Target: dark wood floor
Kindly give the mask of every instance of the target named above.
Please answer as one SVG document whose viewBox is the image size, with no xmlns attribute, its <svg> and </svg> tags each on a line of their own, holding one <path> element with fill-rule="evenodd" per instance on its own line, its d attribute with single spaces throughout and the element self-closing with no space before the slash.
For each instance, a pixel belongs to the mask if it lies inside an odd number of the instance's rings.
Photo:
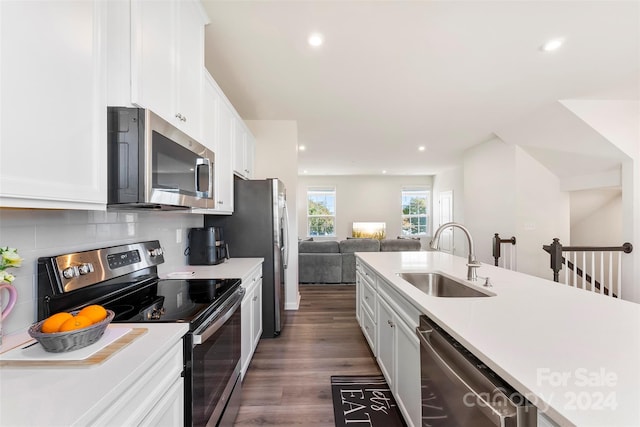
<svg viewBox="0 0 640 427">
<path fill-rule="evenodd" d="M 235 426 L 256 425 L 283 426 L 297 425 L 312 426 L 334 426 L 330 381 L 331 375 L 379 375 L 380 371 L 362 334 L 355 316 L 355 285 L 300 285 L 301 301 L 299 311 L 286 311 L 286 322 L 282 333 L 277 339 L 261 339 L 243 382 L 241 407 L 236 420 Z"/>
</svg>

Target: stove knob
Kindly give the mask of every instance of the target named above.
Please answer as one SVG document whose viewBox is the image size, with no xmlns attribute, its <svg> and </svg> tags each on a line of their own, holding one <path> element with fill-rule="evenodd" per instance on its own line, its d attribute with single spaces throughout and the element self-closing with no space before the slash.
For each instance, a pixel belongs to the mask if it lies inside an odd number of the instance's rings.
<svg viewBox="0 0 640 427">
<path fill-rule="evenodd" d="M 63 274 L 64 278 L 69 279 L 70 279 L 76 276 L 76 273 L 74 267 L 69 267 L 63 270 Z"/>
<path fill-rule="evenodd" d="M 157 248 L 149 250 L 149 253 L 151 257 L 155 257 L 158 256 L 163 255 L 163 251 L 162 248 Z"/>
<path fill-rule="evenodd" d="M 91 263 L 84 263 L 78 267 L 79 274 L 81 275 L 85 275 L 93 271 L 93 267 Z"/>
</svg>

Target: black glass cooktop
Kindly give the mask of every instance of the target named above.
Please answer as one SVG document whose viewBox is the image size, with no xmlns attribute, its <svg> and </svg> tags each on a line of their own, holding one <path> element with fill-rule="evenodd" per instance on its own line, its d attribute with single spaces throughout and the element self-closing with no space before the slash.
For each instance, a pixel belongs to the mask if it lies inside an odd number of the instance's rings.
<svg viewBox="0 0 640 427">
<path fill-rule="evenodd" d="M 114 322 L 180 322 L 191 323 L 192 328 L 198 325 L 216 309 L 240 284 L 240 279 L 161 279 L 133 292 L 103 305 L 107 308 L 115 312 Z"/>
</svg>

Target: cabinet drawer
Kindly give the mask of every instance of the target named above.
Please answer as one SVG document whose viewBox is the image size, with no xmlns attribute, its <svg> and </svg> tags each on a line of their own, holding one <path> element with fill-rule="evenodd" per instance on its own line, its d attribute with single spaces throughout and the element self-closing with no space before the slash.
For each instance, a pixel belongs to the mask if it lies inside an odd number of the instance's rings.
<svg viewBox="0 0 640 427">
<path fill-rule="evenodd" d="M 361 264 L 363 277 L 368 284 L 374 289 L 376 288 L 376 276 L 372 269 L 367 266 L 366 264 L 362 263 Z"/>
<path fill-rule="evenodd" d="M 373 288 L 369 285 L 367 281 L 363 281 L 362 290 L 362 303 L 365 309 L 368 310 L 370 316 L 373 320 L 376 324 L 376 317 L 375 313 L 376 301 L 377 295 Z"/>
<path fill-rule="evenodd" d="M 381 279 L 378 283 L 378 298 L 384 299 L 392 308 L 399 317 L 411 328 L 418 326 L 419 322 L 420 311 L 391 286 Z"/>
<path fill-rule="evenodd" d="M 262 277 L 262 264 L 253 270 L 248 274 L 242 278 L 241 284 L 247 291 L 247 293 L 251 292 L 255 286 L 260 280 Z"/>
<path fill-rule="evenodd" d="M 168 389 L 178 381 L 182 381 L 181 375 L 183 368 L 183 344 L 180 340 L 159 360 L 154 363 L 122 396 L 111 405 L 108 410 L 102 413 L 90 424 L 94 426 L 138 425 L 150 414 L 155 406 L 163 397 Z"/>
<path fill-rule="evenodd" d="M 369 344 L 374 355 L 376 355 L 376 341 L 375 324 L 367 309 L 363 306 L 361 311 L 362 327 L 363 332 L 365 337 Z"/>
</svg>

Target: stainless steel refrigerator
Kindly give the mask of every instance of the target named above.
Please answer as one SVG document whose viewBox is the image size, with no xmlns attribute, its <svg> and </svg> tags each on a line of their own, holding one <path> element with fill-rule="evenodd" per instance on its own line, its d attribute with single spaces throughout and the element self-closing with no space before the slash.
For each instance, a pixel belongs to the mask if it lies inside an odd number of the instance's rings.
<svg viewBox="0 0 640 427">
<path fill-rule="evenodd" d="M 234 213 L 230 216 L 205 215 L 205 227 L 211 226 L 222 227 L 225 241 L 228 245 L 230 257 L 264 257 L 262 286 L 263 300 L 262 298 L 263 329 L 262 338 L 271 338 L 279 335 L 284 324 L 285 271 L 287 267 L 288 247 L 288 225 L 286 205 L 286 193 L 284 185 L 279 179 L 253 180 L 234 179 Z"/>
</svg>

